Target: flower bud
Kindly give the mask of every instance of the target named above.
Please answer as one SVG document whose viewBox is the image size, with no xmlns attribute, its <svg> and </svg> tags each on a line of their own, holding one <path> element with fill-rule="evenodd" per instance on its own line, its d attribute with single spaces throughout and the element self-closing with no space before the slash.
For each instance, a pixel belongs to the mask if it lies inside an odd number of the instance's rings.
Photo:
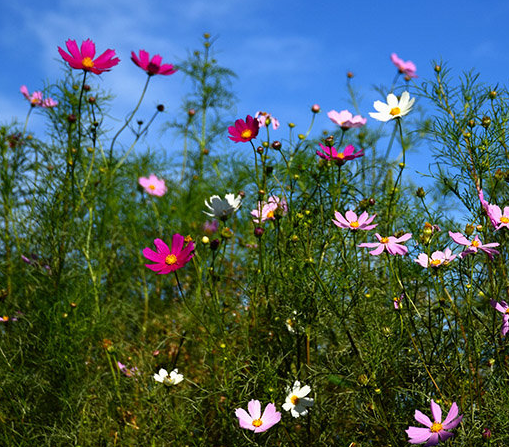
<svg viewBox="0 0 509 447">
<path fill-rule="evenodd" d="M 269 147 L 269 143 L 266 141 L 265 140 L 262 144 L 263 148 L 267 148 Z"/>
<path fill-rule="evenodd" d="M 96 98 L 93 96 L 89 96 L 88 99 L 87 99 L 90 104 L 95 104 L 96 102 Z"/>
<path fill-rule="evenodd" d="M 211 241 L 210 242 L 210 247 L 213 251 L 217 250 L 220 244 L 220 243 L 219 239 L 215 239 Z"/>
<path fill-rule="evenodd" d="M 465 235 L 467 236 L 471 236 L 473 233 L 475 228 L 474 225 L 470 224 L 467 224 L 465 227 Z"/>
<path fill-rule="evenodd" d="M 84 92 L 85 91 L 89 91 L 91 90 L 91 86 L 87 84 L 86 83 L 83 87 Z"/>
<path fill-rule="evenodd" d="M 238 195 L 242 198 L 244 198 L 246 195 L 245 191 L 241 190 L 242 191 L 239 191 Z"/>
<path fill-rule="evenodd" d="M 328 147 L 332 147 L 334 144 L 334 137 L 331 135 L 324 139 L 325 146 L 326 145 Z"/>
<path fill-rule="evenodd" d="M 476 124 L 474 119 L 470 119 L 467 124 L 468 124 L 469 127 L 473 128 L 475 125 Z"/>
<path fill-rule="evenodd" d="M 489 440 L 491 438 L 492 434 L 490 429 L 489 428 L 485 428 L 483 431 L 482 436 L 483 440 Z"/>
<path fill-rule="evenodd" d="M 226 227 L 224 227 L 221 231 L 221 236 L 226 239 L 229 239 L 233 237 L 233 232 L 230 228 Z"/>
<path fill-rule="evenodd" d="M 263 147 L 259 146 L 258 148 L 257 146 L 257 150 L 256 148 L 257 153 L 262 154 L 263 152 Z"/>
<path fill-rule="evenodd" d="M 320 111 L 320 106 L 318 104 L 314 104 L 311 108 L 311 111 L 314 113 L 319 113 Z"/>
<path fill-rule="evenodd" d="M 415 193 L 417 197 L 423 199 L 426 195 L 426 194 L 425 190 L 421 187 L 419 187 L 416 191 Z"/>
<path fill-rule="evenodd" d="M 202 154 L 207 155 L 208 155 L 210 151 L 209 150 L 208 148 L 203 148 L 202 150 Z"/>
<path fill-rule="evenodd" d="M 482 119 L 481 124 L 485 129 L 488 128 L 491 123 L 491 119 L 487 116 L 484 116 Z"/>
<path fill-rule="evenodd" d="M 298 138 L 301 140 L 304 140 L 305 139 L 305 135 L 303 134 L 298 134 Z"/>
<path fill-rule="evenodd" d="M 288 123 L 288 125 L 290 128 L 294 128 L 295 126 L 295 124 L 293 122 L 289 122 L 291 123 Z"/>
<path fill-rule="evenodd" d="M 281 142 L 279 141 L 274 141 L 271 145 L 272 148 L 276 150 L 280 150 L 282 146 Z"/>
<path fill-rule="evenodd" d="M 67 121 L 71 124 L 76 122 L 77 120 L 77 119 L 76 115 L 72 114 L 69 114 L 67 117 Z"/>
<path fill-rule="evenodd" d="M 157 111 L 162 112 L 165 110 L 165 106 L 162 104 L 158 104 L 156 108 L 157 108 Z"/>
<path fill-rule="evenodd" d="M 496 98 L 497 94 L 498 93 L 494 90 L 492 91 L 490 91 L 489 96 L 491 100 L 492 98 L 492 100 Z"/>
<path fill-rule="evenodd" d="M 350 71 L 348 71 L 346 75 L 348 77 L 346 78 L 352 79 L 354 77 L 354 73 Z"/>
<path fill-rule="evenodd" d="M 439 73 L 441 70 L 441 66 L 437 64 L 438 65 L 435 65 L 434 69 L 436 73 Z"/>
<path fill-rule="evenodd" d="M 261 238 L 264 232 L 264 229 L 260 227 L 255 227 L 254 232 L 255 237 L 260 238 Z"/>
<path fill-rule="evenodd" d="M 195 109 L 189 109 L 188 111 L 188 115 L 189 117 L 193 117 L 196 113 Z"/>
<path fill-rule="evenodd" d="M 201 242 L 205 245 L 209 244 L 210 243 L 210 239 L 206 236 L 203 236 L 201 240 Z"/>
<path fill-rule="evenodd" d="M 203 36 L 205 39 L 209 39 L 210 37 L 210 33 L 206 32 L 203 34 Z"/>
</svg>

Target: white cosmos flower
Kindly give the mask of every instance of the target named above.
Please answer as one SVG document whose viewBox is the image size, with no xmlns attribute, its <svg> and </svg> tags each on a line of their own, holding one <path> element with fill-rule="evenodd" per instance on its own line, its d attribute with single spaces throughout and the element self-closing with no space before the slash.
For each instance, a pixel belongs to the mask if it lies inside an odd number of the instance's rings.
<svg viewBox="0 0 509 447">
<path fill-rule="evenodd" d="M 306 397 L 311 391 L 310 387 L 306 385 L 307 386 L 300 387 L 300 381 L 295 381 L 292 389 L 288 388 L 288 394 L 285 403 L 281 406 L 287 411 L 291 411 L 292 416 L 295 418 L 306 415 L 309 412 L 307 407 L 311 407 L 314 403 L 314 399 Z"/>
<path fill-rule="evenodd" d="M 411 111 L 415 98 L 410 98 L 408 91 L 404 91 L 399 99 L 391 92 L 387 97 L 387 103 L 376 100 L 373 105 L 377 112 L 370 112 L 369 115 L 375 119 L 384 122 L 401 117 L 407 114 Z"/>
<path fill-rule="evenodd" d="M 239 209 L 242 200 L 240 195 L 235 196 L 234 194 L 226 194 L 224 199 L 222 199 L 216 195 L 210 197 L 208 201 L 205 199 L 205 205 L 211 212 L 203 211 L 206 215 L 217 218 L 222 220 L 226 220 L 229 216 Z"/>
<path fill-rule="evenodd" d="M 163 383 L 166 385 L 176 385 L 182 381 L 183 379 L 183 375 L 178 373 L 178 369 L 175 369 L 168 374 L 168 373 L 165 369 L 161 368 L 158 374 L 154 374 L 154 379 L 158 382 Z"/>
</svg>

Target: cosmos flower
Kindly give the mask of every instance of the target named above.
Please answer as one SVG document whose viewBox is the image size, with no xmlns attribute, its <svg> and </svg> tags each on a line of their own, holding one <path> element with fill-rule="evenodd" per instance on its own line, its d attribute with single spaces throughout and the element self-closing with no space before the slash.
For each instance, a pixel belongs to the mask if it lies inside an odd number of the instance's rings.
<svg viewBox="0 0 509 447">
<path fill-rule="evenodd" d="M 243 409 L 239 408 L 234 411 L 239 421 L 240 427 L 243 428 L 254 431 L 256 433 L 264 432 L 280 421 L 281 417 L 281 413 L 277 411 L 275 405 L 272 403 L 268 403 L 262 415 L 261 412 L 261 405 L 259 400 L 251 400 L 248 404 L 248 409 L 249 413 Z"/>
<path fill-rule="evenodd" d="M 144 189 L 148 194 L 157 196 L 162 197 L 167 191 L 167 187 L 166 187 L 164 179 L 158 179 L 154 174 L 150 174 L 149 178 L 141 177 L 138 180 L 138 182 Z"/>
<path fill-rule="evenodd" d="M 285 403 L 281 406 L 287 411 L 291 411 L 292 416 L 296 418 L 300 416 L 305 416 L 308 412 L 308 407 L 312 407 L 314 403 L 314 399 L 306 397 L 310 392 L 311 390 L 309 386 L 305 386 L 301 387 L 299 381 L 295 381 L 293 387 L 294 388 L 288 388 L 288 394 Z"/>
<path fill-rule="evenodd" d="M 406 62 L 399 58 L 396 53 L 392 53 L 391 56 L 391 60 L 398 69 L 400 73 L 404 74 L 410 78 L 417 78 L 416 72 L 416 68 L 415 64 L 411 61 L 406 61 Z"/>
<path fill-rule="evenodd" d="M 503 227 L 509 228 L 509 207 L 504 207 L 503 213 L 499 206 L 488 203 L 484 198 L 483 191 L 479 189 L 479 198 L 483 207 L 495 230 L 499 230 Z"/>
<path fill-rule="evenodd" d="M 150 76 L 158 74 L 163 75 L 172 75 L 177 71 L 172 64 L 161 64 L 163 58 L 158 54 L 153 56 L 151 60 L 149 57 L 149 53 L 144 50 L 139 50 L 139 55 L 138 57 L 134 51 L 131 52 L 131 59 L 134 63 L 145 71 Z"/>
<path fill-rule="evenodd" d="M 211 235 L 215 233 L 218 229 L 219 225 L 219 222 L 215 219 L 211 221 L 206 221 L 203 225 L 203 230 L 206 234 Z"/>
<path fill-rule="evenodd" d="M 501 301 L 500 303 L 494 300 L 490 300 L 490 305 L 498 311 L 502 313 L 503 315 L 503 323 L 501 328 L 501 332 L 502 336 L 505 336 L 509 330 L 509 306 L 505 301 Z"/>
<path fill-rule="evenodd" d="M 31 106 L 33 107 L 52 108 L 57 106 L 58 102 L 50 98 L 43 99 L 43 95 L 41 91 L 35 91 L 30 95 L 26 86 L 22 85 L 20 88 L 20 91 L 23 95 L 30 103 Z"/>
<path fill-rule="evenodd" d="M 96 74 L 100 74 L 109 70 L 116 65 L 121 61 L 115 57 L 115 50 L 108 49 L 98 57 L 94 59 L 96 51 L 95 45 L 93 41 L 89 39 L 82 42 L 81 49 L 79 49 L 75 40 L 68 39 L 66 43 L 67 50 L 70 54 L 66 53 L 61 47 L 58 47 L 58 51 L 62 58 L 74 69 L 81 69 L 85 71 L 90 71 Z"/>
<path fill-rule="evenodd" d="M 270 114 L 266 112 L 258 111 L 255 115 L 255 119 L 257 119 L 259 124 L 259 127 L 266 127 L 267 123 L 267 120 L 269 120 L 269 124 L 272 124 L 273 129 L 275 130 L 279 128 L 280 124 L 278 120 Z"/>
<path fill-rule="evenodd" d="M 154 244 L 157 249 L 157 253 L 148 247 L 143 250 L 143 255 L 149 260 L 155 262 L 155 264 L 145 264 L 146 267 L 160 274 L 167 274 L 183 267 L 191 260 L 194 255 L 193 251 L 195 247 L 192 240 L 187 243 L 184 248 L 185 237 L 177 233 L 173 235 L 172 242 L 172 247 L 170 251 L 169 247 L 160 239 L 155 239 Z"/>
<path fill-rule="evenodd" d="M 357 246 L 363 248 L 374 248 L 376 249 L 369 252 L 372 255 L 379 255 L 385 250 L 392 255 L 404 255 L 408 252 L 408 248 L 399 243 L 404 242 L 410 239 L 412 235 L 411 233 L 407 233 L 402 236 L 398 238 L 392 236 L 386 237 L 382 237 L 377 233 L 375 233 L 376 238 L 380 241 L 377 243 L 362 243 Z"/>
<path fill-rule="evenodd" d="M 175 369 L 168 374 L 168 373 L 165 369 L 161 368 L 158 373 L 153 376 L 155 381 L 162 383 L 166 385 L 176 385 L 183 381 L 183 375 L 178 373 L 178 369 Z"/>
<path fill-rule="evenodd" d="M 379 121 L 386 122 L 393 119 L 399 118 L 408 114 L 411 110 L 415 100 L 415 98 L 410 98 L 408 91 L 404 91 L 399 99 L 391 92 L 387 97 L 387 104 L 377 100 L 374 103 L 374 107 L 378 112 L 370 112 L 369 115 L 373 118 Z"/>
<path fill-rule="evenodd" d="M 471 241 L 462 234 L 458 232 L 453 232 L 449 231 L 449 235 L 457 244 L 464 245 L 467 247 L 459 256 L 462 258 L 468 254 L 477 253 L 478 250 L 483 250 L 492 260 L 494 255 L 498 255 L 500 253 L 495 249 L 491 247 L 499 246 L 499 243 L 493 243 L 483 244 L 480 240 L 477 234 L 472 241 Z"/>
<path fill-rule="evenodd" d="M 229 138 L 235 142 L 246 142 L 250 141 L 255 138 L 258 134 L 259 130 L 259 124 L 258 120 L 247 114 L 245 121 L 241 119 L 236 120 L 234 126 L 227 127 L 230 134 Z"/>
<path fill-rule="evenodd" d="M 335 110 L 330 110 L 327 114 L 331 121 L 340 126 L 344 130 L 352 128 L 358 128 L 362 127 L 367 123 L 367 119 L 359 115 L 353 116 L 352 113 L 347 110 L 343 110 L 339 112 Z"/>
<path fill-rule="evenodd" d="M 438 445 L 439 441 L 445 441 L 454 435 L 448 431 L 457 427 L 461 421 L 463 417 L 462 415 L 458 416 L 458 406 L 454 401 L 444 421 L 442 423 L 442 410 L 438 404 L 431 400 L 431 411 L 433 418 L 433 423 L 429 417 L 417 410 L 415 412 L 415 419 L 428 428 L 415 427 L 411 426 L 405 431 L 410 438 L 408 442 L 412 444 L 417 444 L 426 442 L 425 447 Z"/>
<path fill-rule="evenodd" d="M 348 210 L 345 214 L 344 218 L 339 212 L 335 211 L 335 216 L 336 220 L 333 219 L 333 223 L 338 227 L 352 230 L 370 230 L 376 227 L 379 224 L 374 224 L 370 225 L 376 216 L 376 214 L 370 217 L 366 211 L 365 211 L 358 217 L 354 211 Z"/>
<path fill-rule="evenodd" d="M 231 194 L 226 194 L 224 199 L 221 199 L 218 195 L 211 196 L 208 200 L 205 200 L 205 206 L 212 212 L 202 211 L 208 216 L 217 218 L 224 221 L 232 214 L 239 209 L 241 205 L 242 199 L 240 195 L 234 196 L 236 195 L 229 193 Z"/>
<path fill-rule="evenodd" d="M 361 148 L 358 152 L 354 152 L 356 148 L 352 145 L 346 146 L 343 152 L 339 152 L 333 147 L 324 146 L 320 142 L 319 144 L 323 152 L 318 151 L 317 149 L 316 154 L 321 158 L 327 160 L 331 160 L 340 166 L 346 162 L 346 161 L 355 159 L 364 155 L 364 153 Z"/>
<path fill-rule="evenodd" d="M 254 222 L 260 223 L 269 220 L 274 220 L 278 217 L 286 215 L 288 211 L 288 206 L 286 201 L 283 197 L 281 200 L 278 196 L 272 196 L 268 198 L 268 202 L 258 202 L 258 208 L 250 212 L 254 218 Z"/>
<path fill-rule="evenodd" d="M 448 247 L 444 252 L 440 251 L 436 251 L 432 253 L 431 257 L 424 253 L 419 254 L 417 258 L 413 260 L 420 265 L 425 268 L 432 267 L 436 268 L 442 265 L 446 265 L 454 259 L 456 258 L 456 255 L 452 255 L 452 252 Z"/>
</svg>

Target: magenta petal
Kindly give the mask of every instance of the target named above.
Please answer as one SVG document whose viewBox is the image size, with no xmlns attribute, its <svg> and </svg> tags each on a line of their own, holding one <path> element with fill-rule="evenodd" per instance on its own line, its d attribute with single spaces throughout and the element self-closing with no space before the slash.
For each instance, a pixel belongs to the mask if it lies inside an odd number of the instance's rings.
<svg viewBox="0 0 509 447">
<path fill-rule="evenodd" d="M 164 263 L 165 257 L 165 256 L 155 252 L 151 249 L 147 247 L 148 248 L 144 248 L 142 254 L 143 252 L 144 257 L 151 261 L 155 262 Z"/>
<path fill-rule="evenodd" d="M 179 255 L 182 250 L 185 238 L 181 235 L 177 233 L 176 232 L 173 236 L 172 241 L 171 253 L 177 256 Z"/>
<path fill-rule="evenodd" d="M 145 264 L 145 268 L 146 267 L 155 272 L 158 272 L 165 268 L 165 264 L 160 263 L 158 264 Z"/>
<path fill-rule="evenodd" d="M 447 429 L 450 428 L 455 428 L 453 427 L 445 427 L 445 425 L 450 423 L 451 421 L 455 419 L 458 414 L 459 411 L 456 402 L 453 402 L 449 411 L 442 425 Z M 437 419 L 438 422 L 441 419 Z"/>
<path fill-rule="evenodd" d="M 158 67 L 160 67 L 162 61 L 162 57 L 159 55 L 157 54 L 153 56 L 150 62 L 152 64 Z"/>
<path fill-rule="evenodd" d="M 166 256 L 170 254 L 170 250 L 166 243 L 160 239 L 159 240 L 158 238 L 154 240 L 154 244 L 156 247 L 158 252 L 162 255 Z"/>
<path fill-rule="evenodd" d="M 68 39 L 70 40 L 66 41 L 66 46 L 69 52 L 73 58 L 77 59 L 81 59 L 81 55 L 76 42 L 77 41 Z"/>
<path fill-rule="evenodd" d="M 439 437 L 441 441 L 445 441 L 451 437 L 455 436 L 454 435 L 453 433 L 448 432 L 444 430 L 440 430 L 438 433 Z"/>
<path fill-rule="evenodd" d="M 96 50 L 94 42 L 89 39 L 86 39 L 88 40 L 83 41 L 81 47 L 81 54 L 82 58 L 88 57 L 92 59 L 94 58 Z"/>
</svg>

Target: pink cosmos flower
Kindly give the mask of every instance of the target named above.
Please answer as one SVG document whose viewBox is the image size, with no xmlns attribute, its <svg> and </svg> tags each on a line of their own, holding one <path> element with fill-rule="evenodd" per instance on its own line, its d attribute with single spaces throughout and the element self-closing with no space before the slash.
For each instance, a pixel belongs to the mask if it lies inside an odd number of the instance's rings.
<svg viewBox="0 0 509 447">
<path fill-rule="evenodd" d="M 257 119 L 259 124 L 259 127 L 266 127 L 267 123 L 267 120 L 270 120 L 270 124 L 271 123 L 274 130 L 278 129 L 280 125 L 279 121 L 274 117 L 270 114 L 266 112 L 258 111 L 255 115 L 255 119 Z"/>
<path fill-rule="evenodd" d="M 441 423 L 442 413 L 440 406 L 431 399 L 431 411 L 434 421 L 432 422 L 429 417 L 425 415 L 418 410 L 415 411 L 415 419 L 428 428 L 415 427 L 411 426 L 405 431 L 410 438 L 408 442 L 412 444 L 417 444 L 426 442 L 425 447 L 438 445 L 439 441 L 444 441 L 455 435 L 445 430 L 451 430 L 457 427 L 463 418 L 463 415 L 458 416 L 458 406 L 454 401 L 444 421 Z"/>
<path fill-rule="evenodd" d="M 30 95 L 26 86 L 22 85 L 20 88 L 20 91 L 23 95 L 30 103 L 32 107 L 52 108 L 58 105 L 58 102 L 50 98 L 43 99 L 42 91 L 35 91 Z"/>
<path fill-rule="evenodd" d="M 335 216 L 336 220 L 333 219 L 333 223 L 338 227 L 352 230 L 370 230 L 376 227 L 379 224 L 374 224 L 370 225 L 376 216 L 376 214 L 370 217 L 369 217 L 367 212 L 365 210 L 358 218 L 356 213 L 350 210 L 345 213 L 345 218 L 339 212 L 335 212 Z"/>
<path fill-rule="evenodd" d="M 490 305 L 503 314 L 503 323 L 501 328 L 501 332 L 502 336 L 505 336 L 509 330 L 509 306 L 505 301 L 501 301 L 500 303 L 494 300 L 490 300 Z"/>
<path fill-rule="evenodd" d="M 229 138 L 235 142 L 246 142 L 250 141 L 255 138 L 258 134 L 259 130 L 259 124 L 258 120 L 247 114 L 245 121 L 241 119 L 236 120 L 234 126 L 227 127 L 230 134 Z"/>
<path fill-rule="evenodd" d="M 268 198 L 268 202 L 258 202 L 258 207 L 250 213 L 254 218 L 253 220 L 258 223 L 263 222 L 267 220 L 274 220 L 278 217 L 286 215 L 288 211 L 288 206 L 286 201 L 283 197 L 281 200 L 278 196 L 272 196 Z"/>
<path fill-rule="evenodd" d="M 254 431 L 256 433 L 264 432 L 280 421 L 281 417 L 281 413 L 277 411 L 275 405 L 272 403 L 268 403 L 262 415 L 261 412 L 261 405 L 259 400 L 251 400 L 248 404 L 249 413 L 241 408 L 235 409 L 235 414 L 238 418 L 240 427 L 243 428 Z"/>
<path fill-rule="evenodd" d="M 172 64 L 161 64 L 162 60 L 161 56 L 157 54 L 155 55 L 149 61 L 149 53 L 144 50 L 139 50 L 139 55 L 138 57 L 134 51 L 131 52 L 131 60 L 138 66 L 147 72 L 148 75 L 150 76 L 158 74 L 163 75 L 172 75 L 177 71 Z"/>
<path fill-rule="evenodd" d="M 159 180 L 153 173 L 148 178 L 142 177 L 138 178 L 138 182 L 144 189 L 148 194 L 157 196 L 162 197 L 167 191 L 167 187 L 166 187 L 164 179 Z"/>
<path fill-rule="evenodd" d="M 146 267 L 160 274 L 167 274 L 183 267 L 191 260 L 194 255 L 194 244 L 192 240 L 184 247 L 185 238 L 181 235 L 177 233 L 173 235 L 172 242 L 172 248 L 170 250 L 166 243 L 159 239 L 154 239 L 154 244 L 157 249 L 157 253 L 148 247 L 143 250 L 143 255 L 149 260 L 155 262 L 155 264 L 145 264 Z"/>
<path fill-rule="evenodd" d="M 96 51 L 95 45 L 93 41 L 89 39 L 82 42 L 80 51 L 75 40 L 70 39 L 65 43 L 70 54 L 66 53 L 62 48 L 58 47 L 58 51 L 62 58 L 74 69 L 82 69 L 85 71 L 90 71 L 96 74 L 100 74 L 109 70 L 120 62 L 119 58 L 113 57 L 116 55 L 114 50 L 108 49 L 98 57 L 94 59 Z"/>
<path fill-rule="evenodd" d="M 339 152 L 333 147 L 329 147 L 322 145 L 320 142 L 319 144 L 323 152 L 317 150 L 316 153 L 320 158 L 327 160 L 332 160 L 339 166 L 343 165 L 346 161 L 355 159 L 364 155 L 362 149 L 355 153 L 354 154 L 355 148 L 351 145 L 346 146 L 343 152 Z"/>
<path fill-rule="evenodd" d="M 479 192 L 479 198 L 484 209 L 485 209 L 486 213 L 495 229 L 495 230 L 499 230 L 503 227 L 509 228 L 509 207 L 504 207 L 503 214 L 501 208 L 496 205 L 491 204 L 487 202 L 484 198 L 483 192 L 480 188 Z"/>
<path fill-rule="evenodd" d="M 386 237 L 382 237 L 377 233 L 375 233 L 376 238 L 380 241 L 377 243 L 363 243 L 358 245 L 358 247 L 363 248 L 374 248 L 376 249 L 369 252 L 372 255 L 379 255 L 385 250 L 392 255 L 404 255 L 408 252 L 408 248 L 399 243 L 404 242 L 410 239 L 412 235 L 411 233 L 407 233 L 402 236 L 398 238 L 392 236 Z"/>
<path fill-rule="evenodd" d="M 444 252 L 440 251 L 436 251 L 432 253 L 430 258 L 426 253 L 422 253 L 418 255 L 418 257 L 413 260 L 420 265 L 425 268 L 432 267 L 436 268 L 442 265 L 446 265 L 454 259 L 456 258 L 456 255 L 452 255 L 452 252 L 448 247 Z"/>
<path fill-rule="evenodd" d="M 404 74 L 410 78 L 417 78 L 416 72 L 416 68 L 415 64 L 411 61 L 406 61 L 406 62 L 399 58 L 396 53 L 392 53 L 391 56 L 391 60 L 398 69 L 400 73 Z"/>
<path fill-rule="evenodd" d="M 493 259 L 493 255 L 497 255 L 500 253 L 492 247 L 499 246 L 499 243 L 494 243 L 482 244 L 477 234 L 472 241 L 468 239 L 462 234 L 458 232 L 453 232 L 449 231 L 449 236 L 458 244 L 468 246 L 459 256 L 462 258 L 467 255 L 473 253 L 477 253 L 478 250 L 481 250 L 487 253 L 490 259 Z"/>
<path fill-rule="evenodd" d="M 347 110 L 343 110 L 339 112 L 335 110 L 330 110 L 327 114 L 331 121 L 340 126 L 344 130 L 352 128 L 358 128 L 362 127 L 367 123 L 367 119 L 359 115 L 353 116 L 352 113 Z"/>
<path fill-rule="evenodd" d="M 211 235 L 215 233 L 218 229 L 219 225 L 219 221 L 214 219 L 215 220 L 210 221 L 206 221 L 203 225 L 203 231 L 207 234 Z"/>
</svg>

